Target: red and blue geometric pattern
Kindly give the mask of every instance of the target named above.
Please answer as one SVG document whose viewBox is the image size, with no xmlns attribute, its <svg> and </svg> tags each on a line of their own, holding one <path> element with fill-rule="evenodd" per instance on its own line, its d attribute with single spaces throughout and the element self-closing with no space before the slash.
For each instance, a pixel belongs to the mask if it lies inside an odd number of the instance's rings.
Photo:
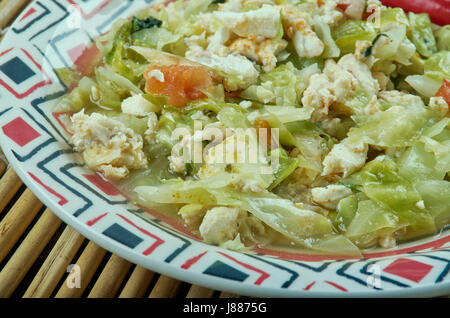
<svg viewBox="0 0 450 318">
<path fill-rule="evenodd" d="M 295 251 L 285 252 L 270 249 L 256 248 L 248 253 L 238 253 L 202 243 L 200 239 L 188 231 L 182 223 L 156 211 L 150 211 L 130 203 L 127 197 L 105 179 L 86 168 L 78 154 L 68 144 L 67 115 L 53 112 L 54 103 L 69 90 L 54 72 L 55 68 L 72 66 L 96 36 L 105 32 L 118 18 L 131 16 L 134 12 L 149 5 L 150 1 L 114 0 L 39 0 L 30 4 L 18 18 L 2 42 L 0 48 L 0 144 L 17 173 L 41 200 L 64 221 L 101 246 L 133 262 L 185 281 L 242 294 L 265 296 L 395 296 L 410 295 L 429 296 L 450 293 L 450 229 L 444 229 L 440 235 L 405 244 L 394 250 L 375 250 L 365 254 L 363 259 L 350 259 L 343 257 L 303 254 Z"/>
</svg>

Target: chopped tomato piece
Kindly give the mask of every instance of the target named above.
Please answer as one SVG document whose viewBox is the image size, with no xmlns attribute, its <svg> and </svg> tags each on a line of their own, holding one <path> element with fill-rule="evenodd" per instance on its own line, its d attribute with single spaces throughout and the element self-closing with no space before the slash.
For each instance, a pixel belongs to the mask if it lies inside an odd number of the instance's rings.
<svg viewBox="0 0 450 318">
<path fill-rule="evenodd" d="M 450 79 L 444 79 L 443 85 L 441 87 L 438 91 L 436 95 L 436 97 L 443 97 L 449 106 L 450 108 Z"/>
<path fill-rule="evenodd" d="M 204 92 L 211 90 L 213 86 L 213 80 L 209 71 L 206 67 L 185 65 L 150 65 L 144 73 L 146 84 L 145 90 L 151 94 L 168 96 L 170 105 L 177 107 L 184 107 L 190 101 L 207 97 Z M 164 76 L 163 82 L 158 76 L 152 76 L 148 74 L 154 70 L 159 70 Z"/>
</svg>

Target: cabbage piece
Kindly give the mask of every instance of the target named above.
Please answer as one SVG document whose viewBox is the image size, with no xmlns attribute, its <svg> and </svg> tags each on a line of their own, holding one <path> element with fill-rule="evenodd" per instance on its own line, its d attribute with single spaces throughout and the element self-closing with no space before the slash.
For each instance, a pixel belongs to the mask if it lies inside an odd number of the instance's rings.
<svg viewBox="0 0 450 318">
<path fill-rule="evenodd" d="M 435 180 L 424 180 L 419 182 L 415 183 L 415 187 L 421 195 L 423 199 L 425 207 L 430 213 L 433 217 L 435 221 L 436 226 L 439 230 L 441 228 L 450 222 L 450 182 L 442 180 L 441 181 Z"/>
<path fill-rule="evenodd" d="M 422 75 L 411 75 L 407 77 L 406 77 L 405 81 L 412 87 L 422 96 L 428 98 L 435 96 L 442 84 L 442 82 L 438 80 Z"/>
<path fill-rule="evenodd" d="M 337 214 L 333 222 L 337 229 L 343 232 L 346 232 L 348 227 L 351 223 L 354 218 L 358 208 L 358 197 L 354 194 L 339 201 L 337 208 Z"/>
<path fill-rule="evenodd" d="M 399 175 L 397 166 L 388 156 L 380 156 L 369 163 L 363 168 L 361 176 L 364 192 L 369 198 L 395 211 L 412 210 L 416 210 L 415 204 L 421 200 L 421 196 L 414 188 L 411 183 Z"/>
<path fill-rule="evenodd" d="M 269 187 L 268 190 L 270 191 L 280 184 L 284 180 L 295 171 L 295 169 L 305 160 L 300 156 L 294 158 L 289 156 L 285 150 L 281 148 L 277 148 L 271 152 L 270 156 L 277 156 L 278 160 L 279 166 L 274 175 L 275 179 Z"/>
<path fill-rule="evenodd" d="M 160 116 L 159 121 L 158 129 L 156 135 L 156 139 L 158 144 L 164 145 L 167 149 L 171 150 L 175 145 L 179 141 L 172 139 L 172 135 L 175 129 L 179 127 L 186 127 L 187 129 L 187 124 L 184 117 L 180 113 L 174 112 L 166 112 Z"/>
<path fill-rule="evenodd" d="M 435 96 L 439 89 L 442 85 L 443 80 L 450 78 L 450 51 L 441 51 L 433 55 L 425 61 L 424 66 L 424 75 L 414 75 L 408 76 L 405 80 L 408 84 L 412 86 L 417 92 L 423 96 L 429 98 Z"/>
<path fill-rule="evenodd" d="M 192 102 L 181 110 L 183 114 L 192 114 L 198 111 L 209 111 L 217 114 L 225 108 L 232 108 L 237 111 L 243 113 L 249 112 L 244 108 L 237 104 L 232 103 L 228 103 L 209 98 L 211 99 L 204 100 L 197 102 Z M 181 111 L 177 108 L 175 108 L 170 111 Z"/>
<path fill-rule="evenodd" d="M 59 68 L 54 70 L 58 77 L 64 84 L 67 88 L 75 87 L 81 79 L 82 77 L 81 73 L 79 72 L 74 68 Z"/>
<path fill-rule="evenodd" d="M 96 86 L 96 82 L 92 79 L 87 77 L 83 77 L 79 82 L 77 87 L 74 88 L 68 95 L 64 95 L 58 102 L 55 106 L 54 111 L 59 112 L 78 112 L 84 108 L 94 106 L 90 96 L 92 87 Z"/>
<path fill-rule="evenodd" d="M 95 69 L 95 77 L 99 91 L 100 95 L 99 104 L 105 107 L 114 108 L 120 108 L 123 99 L 127 98 L 133 94 L 143 94 L 142 90 L 135 85 L 128 79 L 120 75 L 115 72 L 109 67 L 99 67 Z"/>
<path fill-rule="evenodd" d="M 173 181 L 157 187 L 145 186 L 135 188 L 135 190 L 143 201 L 163 203 L 178 203 L 227 206 L 237 207 L 249 212 L 269 226 L 278 232 L 297 242 L 304 243 L 304 239 L 319 238 L 327 234 L 332 234 L 333 232 L 330 221 L 325 217 L 312 211 L 303 209 L 297 207 L 289 200 L 283 199 L 272 193 L 268 192 L 260 194 L 239 192 L 228 186 L 234 178 L 229 174 L 225 174 L 196 181 Z"/>
<path fill-rule="evenodd" d="M 295 69 L 291 62 L 277 67 L 273 70 L 260 76 L 262 83 L 266 83 L 270 85 L 271 89 L 276 97 L 275 103 L 278 105 L 295 105 L 299 104 L 300 93 L 297 89 L 297 76 L 298 70 Z"/>
<path fill-rule="evenodd" d="M 382 206 L 370 200 L 366 200 L 358 203 L 354 217 L 351 221 L 346 232 L 346 237 L 356 238 L 360 236 L 372 233 L 372 234 L 379 230 L 389 228 L 395 230 L 399 224 L 399 220 L 397 216 Z"/>
<path fill-rule="evenodd" d="M 169 31 L 163 28 L 151 28 L 149 29 L 144 29 L 135 33 L 133 33 L 131 37 L 134 45 L 141 46 L 147 46 L 159 50 L 166 50 L 174 54 L 170 48 L 172 44 L 174 44 L 183 38 L 179 35 L 175 35 Z"/>
<path fill-rule="evenodd" d="M 442 51 L 432 55 L 430 58 L 425 61 L 425 75 L 436 80 L 441 82 L 445 79 L 450 78 L 450 51 Z"/>
<path fill-rule="evenodd" d="M 392 60 L 398 57 L 399 52 L 402 44 L 406 38 L 406 33 L 407 29 L 405 25 L 398 23 L 394 23 L 387 25 L 383 28 L 382 35 L 376 43 L 374 44 L 375 50 L 374 56 L 381 61 L 386 60 Z M 387 38 L 389 40 L 384 40 Z"/>
<path fill-rule="evenodd" d="M 210 0 L 197 0 L 189 1 L 180 0 L 169 3 L 167 6 L 163 7 L 158 11 L 152 10 L 151 14 L 158 19 L 163 21 L 162 26 L 173 34 L 181 36 L 182 38 L 193 35 L 197 35 L 204 31 L 197 19 L 197 15 L 201 13 L 207 12 L 210 5 L 214 1 Z M 182 40 L 180 42 L 180 46 L 177 50 L 176 54 L 184 55 L 186 48 Z M 213 29 L 214 29 L 214 26 L 209 26 Z"/>
<path fill-rule="evenodd" d="M 96 113 L 104 115 L 110 118 L 118 121 L 124 124 L 128 128 L 132 129 L 137 135 L 143 136 L 145 132 L 148 128 L 148 117 L 137 117 L 133 115 L 124 113 L 118 110 L 107 110 L 98 108 L 86 109 L 85 113 L 89 115 L 93 113 Z"/>
<path fill-rule="evenodd" d="M 405 12 L 402 8 L 388 8 L 384 7 L 386 8 L 382 8 L 380 18 L 380 25 L 381 29 L 384 26 L 394 23 L 403 24 L 401 25 L 409 26 L 409 21 L 407 16 Z"/>
<path fill-rule="evenodd" d="M 242 92 L 241 97 L 247 99 L 258 101 L 264 104 L 274 103 L 274 104 L 282 106 L 295 106 L 300 104 L 301 95 L 308 85 L 310 76 L 320 71 L 316 63 L 300 71 L 290 62 L 289 62 L 274 68 L 276 69 L 260 75 L 261 85 L 252 85 L 244 91 Z"/>
<path fill-rule="evenodd" d="M 450 118 L 444 118 L 434 125 L 425 130 L 422 137 L 418 140 L 424 144 L 424 150 L 428 152 L 432 152 L 436 159 L 436 163 L 435 168 L 438 173 L 442 173 L 444 174 L 450 171 Z"/>
<path fill-rule="evenodd" d="M 217 116 L 217 117 L 221 123 L 222 122 L 226 127 L 231 128 L 249 128 L 252 126 L 251 125 L 246 116 L 244 113 L 239 111 L 234 108 L 228 107 L 223 107 L 219 112 Z"/>
<path fill-rule="evenodd" d="M 263 196 L 245 195 L 243 199 L 245 201 L 242 207 L 251 213 L 256 217 L 277 231 L 294 240 L 298 240 L 314 238 L 319 238 L 326 234 L 331 234 L 333 230 L 330 221 L 325 217 L 312 211 L 299 208 L 293 204 L 290 200 L 282 199 L 275 195 L 267 194 Z"/>
<path fill-rule="evenodd" d="M 431 152 L 425 151 L 425 145 L 421 142 L 417 141 L 401 155 L 397 162 L 399 169 L 399 174 L 403 177 L 411 181 L 426 180 L 442 180 L 445 176 L 446 172 L 441 169 L 436 169 L 437 161 L 435 155 Z"/>
<path fill-rule="evenodd" d="M 375 38 L 377 34 L 375 30 L 369 25 L 365 21 L 357 20 L 348 20 L 342 24 L 334 30 L 333 36 L 336 44 L 339 48 L 341 52 L 341 56 L 355 51 L 356 43 L 358 41 L 364 41 L 364 40 L 372 42 Z"/>
<path fill-rule="evenodd" d="M 161 50 L 165 45 L 173 43 L 181 39 L 179 37 L 175 38 L 169 31 L 161 28 L 162 21 L 150 16 L 141 20 L 135 16 L 129 21 L 123 21 L 110 32 L 114 34 L 103 40 L 108 40 L 112 42 L 108 50 L 105 55 L 105 62 L 112 67 L 114 71 L 137 84 L 141 80 L 143 72 L 147 63 L 141 64 L 143 60 L 140 56 L 129 50 L 129 47 L 135 43 L 142 45 L 151 46 L 153 45 Z"/>
<path fill-rule="evenodd" d="M 294 134 L 299 134 L 312 135 L 316 136 L 323 135 L 326 133 L 320 128 L 319 123 L 314 123 L 305 120 L 305 121 L 292 122 L 286 123 L 286 126 L 291 133 Z"/>
<path fill-rule="evenodd" d="M 105 55 L 112 50 L 114 44 L 114 40 L 119 31 L 124 25 L 129 23 L 130 22 L 126 19 L 117 19 L 113 24 L 108 32 L 100 36 L 95 39 L 96 45 L 103 54 Z"/>
<path fill-rule="evenodd" d="M 138 74 L 136 74 L 136 69 L 131 63 L 127 62 L 127 47 L 130 40 L 130 36 L 132 31 L 132 26 L 131 21 L 122 25 L 115 35 L 113 42 L 112 47 L 109 52 L 106 53 L 105 58 L 105 62 L 112 67 L 113 70 L 121 75 L 134 82 L 137 83 L 140 79 Z"/>
<path fill-rule="evenodd" d="M 405 66 L 409 66 L 413 67 L 414 66 L 412 61 L 411 60 L 414 56 L 416 53 L 416 48 L 414 44 L 407 38 L 405 37 L 402 42 L 401 42 L 396 55 L 395 56 L 394 61 L 404 65 Z"/>
<path fill-rule="evenodd" d="M 321 55 L 325 58 L 336 58 L 340 56 L 340 50 L 333 39 L 329 25 L 325 23 L 321 17 L 317 15 L 314 18 L 314 29 L 319 38 L 321 39 L 325 46 L 324 53 Z"/>
<path fill-rule="evenodd" d="M 420 138 L 420 141 L 424 143 L 424 150 L 433 153 L 435 157 L 437 162 L 435 168 L 438 173 L 446 173 L 450 171 L 450 139 L 444 140 L 446 141 L 439 142 L 434 139 L 429 137 L 424 136 Z"/>
<path fill-rule="evenodd" d="M 411 65 L 410 59 L 412 58 L 416 50 L 414 45 L 407 37 L 407 29 L 409 26 L 409 21 L 404 11 L 400 8 L 382 8 L 379 23 L 373 25 L 379 35 L 374 39 L 369 52 L 374 52 L 374 55 L 377 59 L 373 67 L 374 70 L 383 72 L 388 75 L 392 74 L 396 70 L 396 66 L 393 62 L 397 62 L 404 65 Z"/>
<path fill-rule="evenodd" d="M 313 111 L 313 108 L 302 108 L 291 106 L 265 106 L 264 109 L 269 113 L 277 117 L 277 118 L 282 124 L 298 121 L 304 121 L 309 119 Z M 264 118 L 264 112 L 261 117 Z"/>
<path fill-rule="evenodd" d="M 139 118 L 135 116 L 128 114 L 120 113 L 115 116 L 113 116 L 110 114 L 106 113 L 106 114 L 114 119 L 119 121 L 123 123 L 127 128 L 131 128 L 135 133 L 139 135 L 144 136 L 145 131 L 148 129 L 148 117 L 145 117 Z"/>
<path fill-rule="evenodd" d="M 132 25 L 131 21 L 122 20 L 120 24 L 121 25 L 117 24 L 117 28 L 114 28 L 110 31 L 112 39 L 112 44 L 111 48 L 105 55 L 105 60 L 108 64 L 112 63 L 114 58 L 119 58 L 122 54 L 122 52 L 117 53 L 117 51 L 123 49 L 123 44 L 128 42 L 130 38 L 132 31 Z"/>
<path fill-rule="evenodd" d="M 410 231 L 409 235 L 414 236 L 423 235 L 432 233 L 436 230 L 433 218 L 427 211 L 420 208 L 420 203 L 422 200 L 420 193 L 416 190 L 412 183 L 399 175 L 396 163 L 386 156 L 381 156 L 364 166 L 362 171 L 361 178 L 364 194 L 373 201 L 395 214 L 399 219 L 400 223 L 408 225 Z"/>
<path fill-rule="evenodd" d="M 125 90 L 129 92 L 131 94 L 142 94 L 143 92 L 141 89 L 132 82 L 126 78 L 113 71 L 111 68 L 107 67 L 99 67 L 96 76 L 97 80 L 100 76 L 101 77 L 103 81 L 106 77 L 108 79 L 115 85 L 118 90 Z"/>
<path fill-rule="evenodd" d="M 434 36 L 432 27 L 430 19 L 428 14 L 414 14 L 413 12 L 409 12 L 409 18 L 410 26 L 408 34 L 409 37 L 414 44 L 418 51 L 422 56 L 429 57 L 437 52 L 436 41 Z"/>
<path fill-rule="evenodd" d="M 446 25 L 446 26 L 441 27 L 435 34 L 437 42 L 437 46 L 438 50 L 443 50 L 450 51 L 450 25 Z"/>
<path fill-rule="evenodd" d="M 279 141 L 282 145 L 287 146 L 295 146 L 296 144 L 296 140 L 294 137 L 286 127 L 277 117 L 277 116 L 269 112 L 267 112 L 262 115 L 265 121 L 266 120 L 269 124 L 271 128 L 273 128 L 278 129 L 278 133 Z"/>
<path fill-rule="evenodd" d="M 358 122 L 356 118 L 363 117 L 367 117 L 366 110 L 367 107 L 373 98 L 373 94 L 369 93 L 366 89 L 363 88 L 361 84 L 357 84 L 357 86 L 355 90 L 352 98 L 345 101 L 344 106 L 350 110 L 349 112 L 356 115 L 355 121 Z"/>
<path fill-rule="evenodd" d="M 417 74 L 423 74 L 424 72 L 424 67 L 425 61 L 417 52 L 414 52 L 414 53 L 409 59 L 409 65 L 402 65 L 398 70 L 399 74 L 406 76 Z M 414 48 L 414 51 L 415 51 L 415 46 L 412 44 Z"/>
<path fill-rule="evenodd" d="M 341 255 L 339 256 L 345 255 L 357 257 L 362 257 L 361 253 L 358 247 L 348 238 L 343 235 L 330 235 L 324 238 L 316 240 L 310 244 L 310 249 L 320 252 L 327 255 Z"/>
<path fill-rule="evenodd" d="M 421 135 L 423 128 L 430 118 L 431 114 L 424 108 L 416 108 L 408 110 L 400 106 L 394 106 L 383 112 L 378 112 L 368 117 L 366 122 L 359 127 L 351 129 L 348 135 L 351 140 L 384 147 L 405 147 L 410 145 Z"/>
</svg>

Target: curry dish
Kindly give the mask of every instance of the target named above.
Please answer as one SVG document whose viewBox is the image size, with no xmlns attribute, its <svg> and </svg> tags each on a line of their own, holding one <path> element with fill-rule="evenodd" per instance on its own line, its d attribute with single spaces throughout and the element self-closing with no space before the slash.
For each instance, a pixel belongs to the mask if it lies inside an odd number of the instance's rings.
<svg viewBox="0 0 450 318">
<path fill-rule="evenodd" d="M 57 104 L 57 110 L 71 115 L 71 143 L 87 165 L 125 191 L 135 202 L 181 219 L 188 228 L 208 243 L 235 250 L 271 244 L 298 247 L 316 253 L 359 255 L 361 250 L 372 247 L 393 248 L 400 242 L 439 233 L 450 221 L 450 117 L 450 26 L 434 26 L 427 14 L 405 13 L 402 9 L 386 7 L 376 0 L 333 1 L 329 0 L 179 0 L 175 2 L 155 4 L 130 18 L 118 20 L 109 32 L 100 36 L 79 67 L 57 71 L 71 89 Z"/>
</svg>

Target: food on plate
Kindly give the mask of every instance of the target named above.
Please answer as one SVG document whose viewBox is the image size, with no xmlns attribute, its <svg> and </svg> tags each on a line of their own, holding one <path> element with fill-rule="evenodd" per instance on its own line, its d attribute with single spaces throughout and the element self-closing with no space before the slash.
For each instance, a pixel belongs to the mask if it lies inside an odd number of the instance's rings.
<svg viewBox="0 0 450 318">
<path fill-rule="evenodd" d="M 70 141 L 87 166 L 115 184 L 137 204 L 166 213 L 178 219 L 191 231 L 208 243 L 236 250 L 246 250 L 256 246 L 292 247 L 317 253 L 358 256 L 365 249 L 374 247 L 393 248 L 400 242 L 435 234 L 450 223 L 450 50 L 450 28 L 433 24 L 428 16 L 385 6 L 378 0 L 286 0 L 179 0 L 174 2 L 154 4 L 130 18 L 117 20 L 109 32 L 99 37 L 76 68 L 57 70 L 71 91 L 56 105 L 58 111 L 70 114 Z"/>
</svg>

